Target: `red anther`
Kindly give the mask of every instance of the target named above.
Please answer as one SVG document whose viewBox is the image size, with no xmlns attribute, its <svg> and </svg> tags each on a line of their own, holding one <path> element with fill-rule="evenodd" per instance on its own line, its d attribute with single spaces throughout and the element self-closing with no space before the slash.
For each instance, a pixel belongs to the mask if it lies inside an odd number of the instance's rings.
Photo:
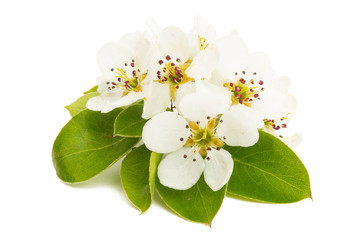
<svg viewBox="0 0 364 240">
<path fill-rule="evenodd" d="M 136 74 L 136 71 L 135 70 L 132 72 L 133 76 L 137 75 Z"/>
<path fill-rule="evenodd" d="M 242 77 L 239 81 L 243 84 L 247 83 L 246 82 Z"/>
<path fill-rule="evenodd" d="M 168 54 L 166 57 L 167 62 L 168 61 L 172 59 L 171 58 Z"/>
<path fill-rule="evenodd" d="M 118 79 L 119 83 L 121 80 L 120 76 Z"/>
<path fill-rule="evenodd" d="M 160 60 L 157 62 L 161 65 L 164 63 L 162 62 L 164 61 Z"/>
<path fill-rule="evenodd" d="M 230 87 L 233 87 L 235 85 L 232 83 L 230 83 Z"/>
<path fill-rule="evenodd" d="M 174 88 L 179 89 L 179 86 L 178 85 Z"/>
<path fill-rule="evenodd" d="M 118 85 L 114 82 L 112 82 L 113 85 Z"/>
<path fill-rule="evenodd" d="M 175 65 L 172 61 L 171 66 L 175 66 Z"/>
<path fill-rule="evenodd" d="M 246 98 L 245 100 L 246 102 L 249 101 L 249 98 Z"/>
<path fill-rule="evenodd" d="M 250 89 L 250 92 L 254 92 L 254 90 L 252 89 Z"/>
<path fill-rule="evenodd" d="M 242 96 L 241 94 L 237 94 L 236 96 L 239 100 L 240 98 L 241 100 Z"/>
<path fill-rule="evenodd" d="M 251 84 L 254 84 L 254 81 L 251 81 Z"/>
<path fill-rule="evenodd" d="M 259 94 L 254 94 L 255 99 L 256 98 L 259 97 Z"/>
<path fill-rule="evenodd" d="M 288 126 L 286 124 L 282 124 L 282 128 L 286 128 Z"/>
<path fill-rule="evenodd" d="M 241 99 L 239 99 L 239 103 L 242 104 L 243 104 L 243 100 Z"/>
<path fill-rule="evenodd" d="M 259 82 L 259 85 L 263 85 L 264 83 L 261 79 Z"/>
<path fill-rule="evenodd" d="M 211 147 L 209 147 L 205 150 L 210 151 L 212 150 Z"/>
<path fill-rule="evenodd" d="M 242 90 L 238 87 L 236 85 L 234 90 L 237 92 L 240 92 Z"/>
<path fill-rule="evenodd" d="M 160 75 L 162 73 L 159 71 L 157 71 L 157 75 Z"/>
<path fill-rule="evenodd" d="M 135 63 L 133 61 L 130 65 L 133 67 L 135 67 Z"/>
</svg>

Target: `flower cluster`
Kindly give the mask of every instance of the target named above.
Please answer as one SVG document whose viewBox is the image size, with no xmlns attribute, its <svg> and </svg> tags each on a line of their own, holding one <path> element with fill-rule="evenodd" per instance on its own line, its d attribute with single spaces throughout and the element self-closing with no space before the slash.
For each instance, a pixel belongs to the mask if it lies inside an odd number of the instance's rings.
<svg viewBox="0 0 364 240">
<path fill-rule="evenodd" d="M 97 78 L 99 95 L 89 99 L 86 105 L 88 109 L 106 113 L 116 108 L 129 105 L 140 99 L 144 101 L 142 117 L 148 120 L 143 128 L 142 139 L 148 149 L 155 152 L 165 154 L 158 167 L 158 178 L 163 185 L 178 190 L 186 190 L 195 185 L 202 175 L 208 186 L 214 191 L 221 189 L 229 180 L 233 170 L 233 160 L 231 154 L 224 149 L 224 145 L 246 147 L 253 146 L 259 139 L 259 129 L 268 132 L 291 144 L 298 144 L 300 135 L 284 139 L 278 132 L 287 127 L 288 121 L 294 116 L 297 104 L 295 98 L 288 93 L 290 81 L 287 77 L 277 75 L 273 70 L 268 57 L 262 53 L 250 53 L 244 42 L 235 31 L 226 36 L 217 39 L 215 29 L 204 19 L 196 17 L 193 29 L 187 33 L 174 25 L 161 29 L 152 19 L 147 22 L 152 32 L 139 32 L 125 35 L 120 41 L 105 44 L 98 52 L 98 59 L 101 75 Z"/>
</svg>

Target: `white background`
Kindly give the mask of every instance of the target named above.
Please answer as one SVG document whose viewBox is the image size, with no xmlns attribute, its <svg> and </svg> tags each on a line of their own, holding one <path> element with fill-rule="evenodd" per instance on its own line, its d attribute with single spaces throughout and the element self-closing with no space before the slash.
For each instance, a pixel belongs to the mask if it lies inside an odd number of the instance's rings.
<svg viewBox="0 0 364 240">
<path fill-rule="evenodd" d="M 360 1 L 206 1 L 106 1 L 2 1 L 0 3 L 0 79 L 1 83 L 0 152 L 0 239 L 220 239 L 229 237 L 233 239 L 331 239 L 335 237 L 343 239 L 363 239 L 363 196 L 363 113 L 364 64 L 363 7 Z M 51 154 L 52 144 L 58 133 L 70 118 L 63 106 L 67 105 L 96 83 L 95 78 L 99 74 L 95 56 L 98 49 L 105 42 L 117 40 L 125 33 L 144 30 L 144 21 L 150 16 L 154 16 L 161 26 L 175 24 L 187 30 L 191 29 L 194 15 L 201 15 L 215 25 L 220 37 L 236 28 L 251 50 L 266 52 L 271 58 L 274 69 L 280 74 L 289 76 L 292 81 L 291 91 L 299 101 L 299 111 L 289 128 L 303 133 L 304 141 L 296 151 L 310 173 L 314 203 L 309 198 L 298 203 L 283 205 L 259 204 L 226 198 L 211 227 L 183 220 L 166 209 L 160 199 L 156 198 L 150 209 L 142 216 L 128 201 L 119 182 L 119 164 L 87 183 L 74 186 L 65 185 L 57 178 L 52 163 Z"/>
</svg>

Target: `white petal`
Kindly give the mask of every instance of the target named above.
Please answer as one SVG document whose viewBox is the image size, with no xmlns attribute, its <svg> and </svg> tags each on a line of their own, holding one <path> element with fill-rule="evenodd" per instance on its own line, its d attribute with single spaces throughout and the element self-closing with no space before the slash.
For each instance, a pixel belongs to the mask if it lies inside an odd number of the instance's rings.
<svg viewBox="0 0 364 240">
<path fill-rule="evenodd" d="M 229 145 L 234 146 L 241 146 L 245 147 L 254 145 L 258 140 L 259 136 L 258 129 L 259 128 L 263 127 L 263 122 L 261 117 L 258 113 L 251 109 L 242 105 L 236 105 L 227 112 L 223 114 L 220 120 L 223 122 L 218 124 L 217 130 L 217 134 Z"/>
<path fill-rule="evenodd" d="M 115 101 L 108 101 L 104 108 L 103 108 L 101 112 L 108 112 L 116 108 L 126 106 L 131 104 L 138 100 L 143 98 L 144 96 L 145 95 L 141 92 L 137 92 L 131 91 L 133 92 L 130 92 L 126 95 Z"/>
<path fill-rule="evenodd" d="M 195 155 L 191 149 L 192 148 L 182 148 L 179 150 L 169 154 L 163 159 L 159 165 L 158 170 L 158 176 L 160 181 L 163 185 L 174 189 L 181 190 L 186 190 L 190 188 L 196 184 L 200 177 L 204 169 L 204 161 L 200 155 L 198 154 Z M 184 157 L 186 154 L 186 158 Z"/>
<path fill-rule="evenodd" d="M 140 99 L 144 96 L 142 92 L 131 92 L 124 96 L 121 95 L 123 95 L 122 91 L 114 90 L 115 91 L 110 91 L 102 93 L 100 96 L 94 97 L 88 100 L 87 104 L 86 102 L 86 107 L 91 110 L 96 111 L 101 111 L 102 113 L 106 113 L 111 111 L 116 108 L 128 105 Z"/>
<path fill-rule="evenodd" d="M 273 82 L 264 88 L 269 89 L 271 89 L 278 92 L 284 93 L 288 93 L 288 92 L 290 85 L 290 79 L 288 77 L 284 76 L 277 78 L 272 81 Z"/>
<path fill-rule="evenodd" d="M 215 41 L 216 36 L 216 32 L 214 26 L 212 25 L 206 20 L 198 16 L 194 18 L 194 26 L 190 33 L 189 32 L 190 44 L 190 56 L 193 57 L 200 51 L 200 44 L 199 37 L 207 39 L 206 40 L 206 44 L 210 44 Z"/>
<path fill-rule="evenodd" d="M 164 112 L 156 115 L 148 121 L 145 125 L 143 129 L 142 138 L 145 143 L 146 147 L 152 151 L 160 153 L 167 153 L 175 151 L 183 147 L 187 140 L 190 134 L 190 130 L 185 126 L 189 124 L 185 119 L 174 112 Z"/>
<path fill-rule="evenodd" d="M 149 17 L 145 22 L 146 26 L 147 25 L 154 35 L 156 35 L 156 36 L 160 34 L 161 30 L 160 26 L 157 23 L 153 17 Z"/>
<path fill-rule="evenodd" d="M 199 121 L 204 125 L 207 121 L 207 117 L 215 117 L 219 114 L 226 112 L 229 108 L 231 104 L 231 100 L 230 95 L 222 97 L 220 96 L 215 96 L 210 94 L 198 93 L 192 93 L 185 96 L 180 102 L 179 107 L 181 114 L 186 118 L 192 121 Z"/>
<path fill-rule="evenodd" d="M 164 56 L 169 55 L 172 59 L 174 62 L 178 57 L 183 63 L 188 59 L 189 51 L 189 44 L 188 39 L 185 33 L 180 28 L 173 26 L 169 26 L 161 31 L 158 41 L 158 44 L 160 48 L 164 55 Z"/>
<path fill-rule="evenodd" d="M 175 104 L 178 111 L 180 112 L 179 105 L 181 100 L 187 95 L 191 93 L 197 92 L 196 91 L 195 82 L 190 81 L 184 84 L 179 85 L 178 91 L 176 92 L 175 99 Z"/>
<path fill-rule="evenodd" d="M 162 84 L 155 82 L 151 84 L 153 85 L 149 85 L 150 89 L 150 95 L 146 96 L 146 100 L 144 102 L 143 112 L 142 116 L 144 119 L 148 119 L 159 113 L 165 111 L 170 103 L 170 92 L 169 85 L 167 84 Z"/>
<path fill-rule="evenodd" d="M 91 98 L 87 101 L 86 106 L 89 110 L 96 111 L 101 111 L 105 105 L 106 100 L 100 96 L 96 96 L 96 97 Z"/>
<path fill-rule="evenodd" d="M 143 73 L 145 73 L 147 69 L 147 66 L 150 60 L 152 47 L 151 41 L 151 37 L 145 32 L 137 32 L 133 33 L 127 34 L 122 37 L 119 42 L 123 45 L 129 47 L 134 53 L 134 59 L 139 70 Z M 125 65 L 121 67 L 125 68 Z"/>
<path fill-rule="evenodd" d="M 104 73 L 105 74 L 111 75 L 115 75 L 116 74 L 110 70 L 112 69 L 119 68 L 124 66 L 124 63 L 130 63 L 133 58 L 135 54 L 132 49 L 121 44 L 119 43 L 111 42 L 103 45 L 100 49 L 97 54 L 97 60 L 99 65 L 100 71 Z"/>
<path fill-rule="evenodd" d="M 214 45 L 210 45 L 204 50 L 200 51 L 197 55 L 193 60 L 191 64 L 186 71 L 186 74 L 192 78 L 197 79 L 209 78 L 212 72 L 216 67 L 219 59 L 218 54 L 217 47 Z"/>
<path fill-rule="evenodd" d="M 243 70 L 242 67 L 247 61 L 248 55 L 248 51 L 247 47 L 241 38 L 235 34 L 231 34 L 231 35 L 221 38 L 216 41 L 216 44 L 218 48 L 220 58 L 218 66 L 218 72 L 225 78 L 230 79 L 234 79 L 235 75 L 235 71 L 240 73 Z"/>
<path fill-rule="evenodd" d="M 302 135 L 299 133 L 295 133 L 295 134 L 289 137 L 283 138 L 282 141 L 286 143 L 289 147 L 293 149 L 296 148 L 301 144 L 302 140 Z"/>
<path fill-rule="evenodd" d="M 260 101 L 253 101 L 251 107 L 260 112 L 261 112 L 264 118 L 272 119 L 276 119 L 284 117 L 288 114 L 292 116 L 295 114 L 297 106 L 297 101 L 293 95 L 288 95 L 287 93 L 283 93 L 275 91 L 270 91 L 268 89 L 261 94 L 260 95 Z"/>
<path fill-rule="evenodd" d="M 205 181 L 213 191 L 217 191 L 223 187 L 229 180 L 233 170 L 233 160 L 230 153 L 223 149 L 218 150 L 213 149 L 208 152 L 207 158 L 205 158 L 205 164 L 204 177 Z"/>
<path fill-rule="evenodd" d="M 264 82 L 265 86 L 270 83 L 275 75 L 275 74 L 272 68 L 269 57 L 265 53 L 257 52 L 255 53 L 249 54 L 248 58 L 246 63 L 241 66 L 241 70 L 242 70 L 246 71 L 247 75 L 244 77 L 250 80 L 251 79 L 255 79 L 257 82 L 261 80 Z"/>
<path fill-rule="evenodd" d="M 231 106 L 231 94 L 229 90 L 225 87 L 223 87 L 220 85 L 215 84 L 210 81 L 204 80 L 196 80 L 196 92 L 202 94 L 207 94 L 212 96 L 216 96 L 217 98 L 224 99 L 226 102 L 226 104 L 230 104 Z"/>
</svg>

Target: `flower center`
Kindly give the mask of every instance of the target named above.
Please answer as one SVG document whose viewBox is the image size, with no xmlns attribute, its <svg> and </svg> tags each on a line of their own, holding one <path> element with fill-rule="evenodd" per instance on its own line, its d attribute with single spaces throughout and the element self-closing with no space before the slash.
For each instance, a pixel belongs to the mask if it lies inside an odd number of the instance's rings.
<svg viewBox="0 0 364 240">
<path fill-rule="evenodd" d="M 162 73 L 159 69 L 157 72 L 158 81 L 159 83 L 168 84 L 170 85 L 170 87 L 172 99 L 174 99 L 176 91 L 179 87 L 179 85 L 183 84 L 194 79 L 188 77 L 185 73 L 185 72 L 191 64 L 192 61 L 190 59 L 185 62 L 186 63 L 181 63 L 181 60 L 177 58 L 175 62 L 171 61 L 171 57 L 168 55 L 165 57 L 166 61 L 165 63 L 162 59 L 157 62 L 161 65 L 165 64 L 164 65 L 163 69 L 162 67 Z"/>
<path fill-rule="evenodd" d="M 211 151 L 212 149 L 213 148 L 219 150 L 224 144 L 216 134 L 216 118 L 212 118 L 208 117 L 207 116 L 208 122 L 205 126 L 201 126 L 200 122 L 199 121 L 195 122 L 191 121 L 188 123 L 190 124 L 185 127 L 190 128 L 191 132 L 191 134 L 188 139 L 185 145 L 186 146 L 191 146 L 194 150 L 195 153 L 199 152 L 202 157 L 206 157 L 207 153 L 207 151 Z"/>
<path fill-rule="evenodd" d="M 236 79 L 232 82 L 227 82 L 223 85 L 228 88 L 232 93 L 231 99 L 233 104 L 243 104 L 249 107 L 251 106 L 251 102 L 255 100 L 260 100 L 259 95 L 260 92 L 265 90 L 262 86 L 265 83 L 261 80 L 260 79 L 257 83 L 252 77 L 250 80 L 245 80 L 247 79 L 246 72 L 242 70 L 242 76 L 238 77 L 238 73 L 235 73 Z M 252 75 L 256 75 L 255 71 Z"/>
<path fill-rule="evenodd" d="M 147 74 L 141 74 L 139 68 L 137 68 L 135 64 L 135 60 L 133 59 L 131 63 L 129 65 L 131 68 L 131 72 L 130 77 L 123 68 L 111 68 L 111 72 L 115 72 L 115 76 L 116 80 L 114 81 L 109 81 L 105 83 L 108 85 L 108 89 L 110 90 L 118 88 L 123 90 L 125 95 L 132 91 L 137 92 L 139 92 L 143 90 L 141 84 L 141 82 L 145 79 L 146 75 Z M 124 63 L 125 67 L 128 67 L 128 63 Z"/>
</svg>

